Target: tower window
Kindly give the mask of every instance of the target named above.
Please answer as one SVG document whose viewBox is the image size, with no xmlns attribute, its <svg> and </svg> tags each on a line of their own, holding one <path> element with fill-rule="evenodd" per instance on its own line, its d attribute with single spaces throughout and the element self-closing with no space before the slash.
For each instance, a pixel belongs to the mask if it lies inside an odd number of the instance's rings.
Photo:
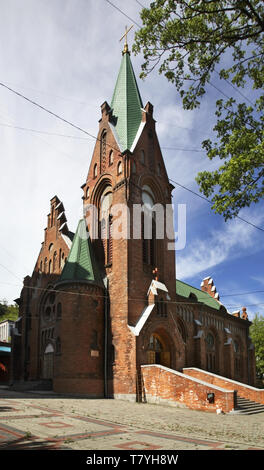
<svg viewBox="0 0 264 470">
<path fill-rule="evenodd" d="M 122 172 L 122 162 L 119 162 L 117 168 L 117 173 L 119 176 Z"/>
<path fill-rule="evenodd" d="M 94 175 L 93 175 L 95 179 L 97 176 L 98 172 L 97 168 L 97 164 L 95 164 L 94 167 Z"/>
<path fill-rule="evenodd" d="M 156 228 L 155 213 L 152 209 L 154 205 L 154 195 L 150 187 L 145 184 L 142 189 L 142 195 L 143 209 L 141 231 L 142 229 L 142 253 L 143 263 L 148 264 L 154 266 L 156 262 Z"/>
<path fill-rule="evenodd" d="M 106 130 L 103 130 L 101 135 L 100 154 L 100 172 L 103 173 L 104 173 L 106 165 L 106 142 L 107 134 Z"/>
</svg>

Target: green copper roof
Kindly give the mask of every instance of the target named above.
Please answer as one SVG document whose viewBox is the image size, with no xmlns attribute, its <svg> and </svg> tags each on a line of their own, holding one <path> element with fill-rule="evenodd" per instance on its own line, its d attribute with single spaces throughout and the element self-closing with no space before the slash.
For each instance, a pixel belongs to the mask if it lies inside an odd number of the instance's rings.
<svg viewBox="0 0 264 470">
<path fill-rule="evenodd" d="M 176 294 L 186 298 L 189 298 L 190 294 L 194 294 L 199 302 L 203 303 L 208 306 L 214 309 L 219 310 L 220 310 L 221 306 L 218 301 L 211 297 L 208 293 L 204 292 L 203 291 L 178 280 L 176 280 Z"/>
<path fill-rule="evenodd" d="M 130 150 L 142 119 L 142 111 L 141 109 L 143 106 L 133 69 L 131 62 L 129 52 L 123 54 L 120 68 L 111 103 L 111 107 L 113 111 L 113 123 L 123 151 Z"/>
<path fill-rule="evenodd" d="M 102 283 L 98 269 L 94 258 L 91 244 L 91 240 L 86 230 L 86 224 L 83 218 L 79 222 L 76 233 L 75 233 L 70 252 L 60 277 L 59 282 L 64 281 L 88 281 L 102 285 Z"/>
</svg>

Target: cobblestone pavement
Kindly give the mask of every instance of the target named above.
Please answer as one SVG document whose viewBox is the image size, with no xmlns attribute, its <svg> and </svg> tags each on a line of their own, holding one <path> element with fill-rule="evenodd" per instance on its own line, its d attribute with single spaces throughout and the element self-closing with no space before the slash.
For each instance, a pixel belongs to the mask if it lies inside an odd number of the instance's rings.
<svg viewBox="0 0 264 470">
<path fill-rule="evenodd" d="M 34 449 L 41 450 L 51 449 L 58 450 L 70 449 L 77 450 L 175 450 L 264 450 L 264 413 L 252 415 L 224 414 L 220 415 L 181 408 L 129 402 L 118 400 L 91 399 L 85 398 L 60 396 L 49 392 L 16 392 L 0 387 L 0 450 L 9 450 L 13 449 L 30 450 Z"/>
</svg>

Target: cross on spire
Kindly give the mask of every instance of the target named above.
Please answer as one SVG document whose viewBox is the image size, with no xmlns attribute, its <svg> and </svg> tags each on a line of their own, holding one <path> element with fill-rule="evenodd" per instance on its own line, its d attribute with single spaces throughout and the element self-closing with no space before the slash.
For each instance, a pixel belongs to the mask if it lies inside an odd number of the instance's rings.
<svg viewBox="0 0 264 470">
<path fill-rule="evenodd" d="M 127 38 L 128 32 L 133 28 L 133 24 L 128 30 L 126 25 L 125 28 L 125 34 L 121 37 L 120 42 L 121 42 L 124 37 L 125 39 L 124 48 L 122 53 L 124 54 L 125 53 L 129 52 L 128 47 Z"/>
</svg>

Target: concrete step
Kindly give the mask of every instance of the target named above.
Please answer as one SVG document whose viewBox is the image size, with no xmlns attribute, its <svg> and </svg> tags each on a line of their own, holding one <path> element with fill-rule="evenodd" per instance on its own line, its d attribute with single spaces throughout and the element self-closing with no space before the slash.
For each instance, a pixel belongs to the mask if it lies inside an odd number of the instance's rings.
<svg viewBox="0 0 264 470">
<path fill-rule="evenodd" d="M 264 404 L 261 404 L 244 398 L 239 396 L 237 396 L 237 405 L 235 409 L 235 412 L 241 414 L 247 414 L 247 415 L 260 413 L 264 413 Z"/>
</svg>

